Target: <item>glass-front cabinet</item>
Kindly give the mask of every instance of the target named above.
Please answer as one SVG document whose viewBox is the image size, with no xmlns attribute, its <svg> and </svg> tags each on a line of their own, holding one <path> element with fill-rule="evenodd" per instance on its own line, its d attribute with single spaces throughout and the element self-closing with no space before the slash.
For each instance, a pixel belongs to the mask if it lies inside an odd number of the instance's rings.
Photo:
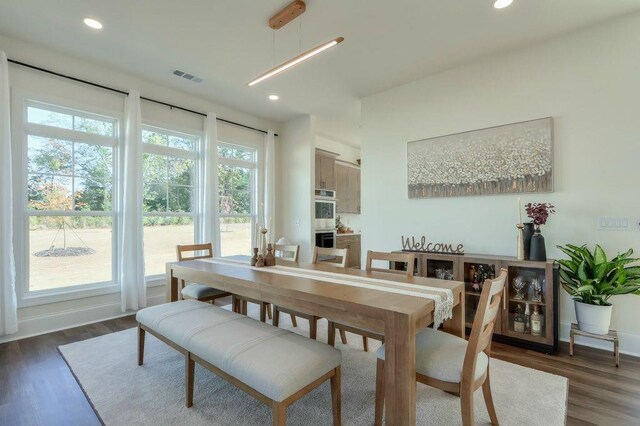
<svg viewBox="0 0 640 426">
<path fill-rule="evenodd" d="M 416 275 L 433 278 L 461 281 L 465 283 L 465 323 L 469 335 L 477 311 L 481 293 L 485 280 L 495 278 L 503 268 L 507 270 L 507 276 L 500 314 L 498 315 L 494 329 L 494 339 L 506 343 L 517 345 L 544 352 L 553 353 L 558 349 L 558 291 L 559 283 L 557 267 L 551 259 L 544 262 L 519 261 L 513 257 L 475 254 L 454 255 L 416 252 Z M 405 264 L 397 264 L 395 268 L 402 269 Z"/>
</svg>

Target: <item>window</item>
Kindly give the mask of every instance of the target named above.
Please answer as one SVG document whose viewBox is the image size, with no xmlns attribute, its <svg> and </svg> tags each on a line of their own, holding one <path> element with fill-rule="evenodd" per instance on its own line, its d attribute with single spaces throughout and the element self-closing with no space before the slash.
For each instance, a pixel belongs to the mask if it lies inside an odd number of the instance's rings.
<svg viewBox="0 0 640 426">
<path fill-rule="evenodd" d="M 176 244 L 194 244 L 195 228 L 196 167 L 197 157 L 196 150 L 199 143 L 199 137 L 153 127 L 145 126 L 142 132 L 144 146 L 143 163 L 143 191 L 145 270 L 147 276 L 165 275 L 166 263 L 176 260 Z"/>
<path fill-rule="evenodd" d="M 221 256 L 246 255 L 251 254 L 252 238 L 252 231 L 255 227 L 257 196 L 257 150 L 249 147 L 220 143 L 218 147 L 218 177 Z"/>
<path fill-rule="evenodd" d="M 73 287 L 100 284 L 114 284 L 114 259 L 115 237 L 112 231 L 116 220 L 113 206 L 115 149 L 118 141 L 118 123 L 117 119 L 27 100 L 25 106 L 26 118 L 24 126 L 26 134 L 26 209 L 28 236 L 26 244 L 27 280 L 27 292 L 56 292 Z"/>
</svg>

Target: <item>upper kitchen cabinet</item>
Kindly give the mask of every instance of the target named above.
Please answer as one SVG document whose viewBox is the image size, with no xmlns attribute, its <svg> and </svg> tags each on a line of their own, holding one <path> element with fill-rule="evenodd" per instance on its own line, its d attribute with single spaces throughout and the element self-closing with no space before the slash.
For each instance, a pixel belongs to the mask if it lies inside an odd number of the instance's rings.
<svg viewBox="0 0 640 426">
<path fill-rule="evenodd" d="M 319 149 L 316 149 L 315 164 L 315 185 L 316 189 L 336 190 L 336 160 L 337 154 L 327 151 Z"/>
<path fill-rule="evenodd" d="M 341 214 L 345 213 L 356 214 L 360 214 L 360 168 L 338 162 L 336 164 L 337 188 L 336 192 L 337 204 L 337 213 Z"/>
</svg>

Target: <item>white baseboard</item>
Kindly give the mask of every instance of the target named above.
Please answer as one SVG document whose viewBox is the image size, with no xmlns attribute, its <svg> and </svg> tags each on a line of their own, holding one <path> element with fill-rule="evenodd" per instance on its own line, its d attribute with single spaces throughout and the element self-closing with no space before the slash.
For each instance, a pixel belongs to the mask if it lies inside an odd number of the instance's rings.
<svg viewBox="0 0 640 426">
<path fill-rule="evenodd" d="M 640 336 L 636 334 L 626 333 L 618 331 L 618 335 L 620 342 L 620 352 L 626 354 L 634 356 L 640 356 Z M 613 345 L 612 343 L 596 339 L 577 336 L 575 340 L 576 346 L 581 345 L 613 352 Z M 569 342 L 571 322 L 560 321 L 560 341 Z M 578 347 L 575 351 L 579 351 Z"/>
<path fill-rule="evenodd" d="M 0 337 L 0 343 L 3 343 L 49 333 L 103 321 L 131 315 L 135 313 L 134 311 L 126 312 L 122 312 L 120 303 L 107 303 L 105 304 L 68 309 L 49 314 L 30 316 L 19 321 L 18 328 L 18 333 Z M 147 297 L 147 306 L 151 306 L 164 303 L 165 297 L 164 293 Z"/>
</svg>

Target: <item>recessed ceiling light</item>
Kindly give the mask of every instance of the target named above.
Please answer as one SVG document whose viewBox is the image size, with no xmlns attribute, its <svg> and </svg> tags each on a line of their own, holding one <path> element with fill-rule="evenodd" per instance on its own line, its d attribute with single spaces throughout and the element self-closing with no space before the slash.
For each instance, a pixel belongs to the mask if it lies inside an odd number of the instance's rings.
<svg viewBox="0 0 640 426">
<path fill-rule="evenodd" d="M 269 94 L 269 99 L 273 101 L 275 101 L 279 99 L 279 96 L 274 94 L 270 95 Z"/>
<path fill-rule="evenodd" d="M 513 0 L 494 0 L 492 4 L 493 8 L 497 9 L 501 9 L 505 8 L 509 6 L 513 3 Z"/>
<path fill-rule="evenodd" d="M 93 29 L 98 30 L 102 29 L 103 27 L 102 23 L 92 18 L 84 18 L 83 21 L 85 25 Z"/>
</svg>

